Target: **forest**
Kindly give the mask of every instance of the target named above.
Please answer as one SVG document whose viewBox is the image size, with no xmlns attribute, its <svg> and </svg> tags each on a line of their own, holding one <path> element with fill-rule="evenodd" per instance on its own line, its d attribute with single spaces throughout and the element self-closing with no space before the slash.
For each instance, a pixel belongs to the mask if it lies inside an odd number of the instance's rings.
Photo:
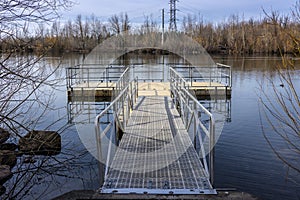
<svg viewBox="0 0 300 200">
<path fill-rule="evenodd" d="M 300 36 L 300 27 L 297 11 L 299 10 L 295 9 L 288 15 L 283 15 L 276 11 L 269 13 L 264 11 L 264 17 L 257 19 L 251 18 L 245 20 L 243 16 L 235 15 L 229 16 L 224 22 L 216 23 L 204 21 L 202 16 L 194 15 L 196 16 L 188 15 L 182 19 L 178 31 L 183 32 L 201 44 L 209 53 L 217 53 L 237 55 L 250 54 L 277 54 L 279 55 L 283 53 L 292 54 L 299 52 L 297 48 Z M 99 20 L 94 14 L 89 17 L 83 17 L 79 14 L 76 19 L 63 22 L 57 20 L 47 25 L 41 23 L 32 28 L 29 23 L 20 28 L 18 26 L 10 28 L 12 33 L 18 36 L 13 39 L 7 35 L 2 36 L 0 46 L 0 52 L 10 52 L 14 51 L 23 52 L 33 52 L 37 53 L 47 50 L 58 53 L 74 52 L 87 53 L 92 50 L 95 46 L 113 35 L 120 34 L 124 31 L 136 34 L 142 34 L 154 32 L 161 32 L 161 25 L 149 16 L 144 16 L 144 22 L 138 25 L 130 22 L 129 16 L 125 13 L 111 16 L 108 20 L 103 21 Z M 299 4 L 294 6 L 299 9 Z M 295 38 L 293 41 L 289 38 Z"/>
</svg>

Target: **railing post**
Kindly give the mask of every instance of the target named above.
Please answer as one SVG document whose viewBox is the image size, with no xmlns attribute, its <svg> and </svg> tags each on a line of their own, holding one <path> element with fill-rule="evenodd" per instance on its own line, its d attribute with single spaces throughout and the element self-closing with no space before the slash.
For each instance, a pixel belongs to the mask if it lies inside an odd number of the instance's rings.
<svg viewBox="0 0 300 200">
<path fill-rule="evenodd" d="M 95 129 L 96 137 L 97 143 L 96 141 L 97 149 L 97 155 L 98 161 L 99 173 L 100 185 L 103 185 L 105 177 L 105 172 L 104 168 L 105 168 L 104 164 L 100 161 L 102 161 L 102 151 L 101 140 L 100 129 L 100 125 L 98 128 L 98 123 L 99 119 L 100 118 L 96 117 Z"/>
<path fill-rule="evenodd" d="M 138 97 L 138 92 L 139 90 L 138 89 L 139 85 L 138 80 L 138 76 L 136 79 L 136 100 Z"/>
<path fill-rule="evenodd" d="M 69 70 L 71 69 L 67 68 L 66 69 L 66 74 L 67 80 L 66 78 L 67 89 L 71 88 L 70 87 L 70 81 Z"/>
<path fill-rule="evenodd" d="M 210 135 L 209 152 L 210 150 L 209 155 L 209 175 L 211 184 L 213 185 L 214 181 L 214 153 L 215 137 L 215 123 L 213 118 L 211 116 L 210 123 Z"/>
<path fill-rule="evenodd" d="M 127 103 L 128 101 L 127 106 L 126 120 L 125 124 L 127 125 L 128 119 L 129 119 L 130 111 L 132 103 L 130 102 L 132 101 L 131 98 L 132 100 L 131 93 L 131 85 L 130 83 L 129 90 L 127 96 Z"/>
<path fill-rule="evenodd" d="M 106 87 L 108 87 L 108 84 L 109 80 L 107 79 L 109 79 L 108 75 L 109 77 L 108 70 L 108 66 L 105 70 L 106 75 L 104 76 L 106 76 L 105 81 L 106 79 Z"/>
<path fill-rule="evenodd" d="M 87 68 L 87 80 L 88 84 L 87 85 L 89 89 L 90 83 L 90 70 L 91 69 Z"/>
<path fill-rule="evenodd" d="M 125 99 L 124 96 L 126 95 L 124 95 L 122 99 L 122 104 L 120 105 L 122 105 L 123 119 L 123 127 L 125 130 L 125 120 L 126 122 L 125 117 L 125 101 L 124 103 Z"/>
<path fill-rule="evenodd" d="M 232 68 L 230 66 L 230 68 L 229 71 L 230 69 L 229 75 L 230 73 L 230 78 L 229 79 L 230 83 L 229 86 L 232 87 Z"/>
<path fill-rule="evenodd" d="M 194 112 L 194 117 L 193 122 L 194 120 L 193 124 L 194 122 L 194 128 L 193 126 L 194 130 L 193 132 L 194 132 L 193 138 L 194 136 L 193 140 L 194 138 L 194 147 L 196 150 L 196 142 L 197 128 L 197 122 L 196 124 L 197 120 L 196 118 L 198 117 L 198 113 L 196 112 L 197 110 L 197 106 L 195 101 L 194 104 L 193 108 Z"/>
<path fill-rule="evenodd" d="M 186 96 L 185 103 L 186 108 L 185 111 L 186 109 L 185 118 L 185 122 L 187 128 L 188 125 L 189 111 L 188 109 L 189 105 L 189 96 L 188 95 L 184 95 Z"/>
</svg>

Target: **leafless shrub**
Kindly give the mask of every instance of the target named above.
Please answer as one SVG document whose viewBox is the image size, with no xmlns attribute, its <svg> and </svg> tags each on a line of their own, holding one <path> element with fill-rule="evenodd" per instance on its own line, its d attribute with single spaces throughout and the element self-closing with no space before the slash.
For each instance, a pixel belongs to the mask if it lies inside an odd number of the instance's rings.
<svg viewBox="0 0 300 200">
<path fill-rule="evenodd" d="M 299 85 L 296 84 L 300 75 L 300 71 L 296 64 L 297 56 L 300 52 L 300 47 L 299 38 L 293 30 L 287 30 L 277 13 L 268 14 L 269 23 L 277 29 L 278 34 L 282 34 L 287 37 L 289 42 L 288 44 L 295 48 L 295 56 L 281 54 L 282 58 L 282 61 L 280 65 L 276 66 L 276 77 L 266 78 L 268 79 L 267 83 L 261 84 L 260 93 L 261 110 L 260 115 L 262 123 L 265 119 L 266 124 L 262 124 L 263 133 L 266 140 L 277 157 L 291 169 L 299 173 L 300 173 L 300 108 L 300 90 Z M 300 5 L 298 0 L 293 10 L 293 16 L 300 22 L 299 14 Z M 274 141 L 274 136 L 279 138 L 281 145 Z"/>
</svg>

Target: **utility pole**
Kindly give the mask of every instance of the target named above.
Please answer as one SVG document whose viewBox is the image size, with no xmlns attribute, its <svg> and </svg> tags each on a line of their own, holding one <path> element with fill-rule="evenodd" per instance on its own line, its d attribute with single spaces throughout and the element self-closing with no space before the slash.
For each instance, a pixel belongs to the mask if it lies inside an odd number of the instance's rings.
<svg viewBox="0 0 300 200">
<path fill-rule="evenodd" d="M 165 30 L 164 23 L 165 23 L 164 16 L 164 9 L 162 9 L 162 41 L 161 42 L 163 46 L 164 42 L 164 28 Z"/>
<path fill-rule="evenodd" d="M 176 2 L 179 0 L 170 0 L 169 5 L 170 3 L 170 13 L 169 28 L 170 31 L 177 31 L 177 27 L 176 22 L 177 21 L 176 16 L 176 10 L 177 12 L 176 6 Z"/>
</svg>

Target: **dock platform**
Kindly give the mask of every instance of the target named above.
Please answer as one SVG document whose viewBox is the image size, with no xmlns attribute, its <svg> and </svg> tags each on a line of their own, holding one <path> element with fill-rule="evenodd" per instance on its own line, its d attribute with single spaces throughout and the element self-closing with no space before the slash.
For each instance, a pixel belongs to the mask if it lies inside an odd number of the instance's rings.
<svg viewBox="0 0 300 200">
<path fill-rule="evenodd" d="M 98 82 L 93 83 L 83 83 L 76 85 L 73 87 L 68 89 L 68 99 L 70 100 L 85 96 L 85 97 L 106 98 L 111 98 L 115 87 L 115 83 L 108 83 L 110 84 Z M 228 87 L 220 83 L 212 82 L 213 83 L 205 82 L 193 82 L 188 85 L 190 90 L 194 91 L 195 95 L 199 97 L 211 97 L 209 96 L 218 97 L 222 96 L 230 99 L 231 95 L 231 87 Z M 144 96 L 170 96 L 170 82 L 140 82 L 138 85 L 139 95 Z"/>
<path fill-rule="evenodd" d="M 231 91 L 232 75 L 231 68 L 232 67 L 220 64 L 210 67 L 183 66 L 179 65 L 169 66 L 162 65 L 154 67 L 141 64 L 142 65 L 105 67 L 96 65 L 95 66 L 83 65 L 76 67 L 67 68 L 66 75 L 67 73 L 67 87 L 68 99 L 71 100 L 78 97 L 88 96 L 108 98 L 112 97 L 116 88 L 121 88 L 116 83 L 125 71 L 130 71 L 129 75 L 123 78 L 123 84 L 127 84 L 129 81 L 137 78 L 139 92 L 143 95 L 145 90 L 148 92 L 152 91 L 153 94 L 159 96 L 164 95 L 168 96 L 170 93 L 170 70 L 171 68 L 178 72 L 181 78 L 183 78 L 186 83 L 185 87 L 189 87 L 197 97 L 208 99 L 211 97 L 216 98 L 231 98 Z"/>
</svg>

